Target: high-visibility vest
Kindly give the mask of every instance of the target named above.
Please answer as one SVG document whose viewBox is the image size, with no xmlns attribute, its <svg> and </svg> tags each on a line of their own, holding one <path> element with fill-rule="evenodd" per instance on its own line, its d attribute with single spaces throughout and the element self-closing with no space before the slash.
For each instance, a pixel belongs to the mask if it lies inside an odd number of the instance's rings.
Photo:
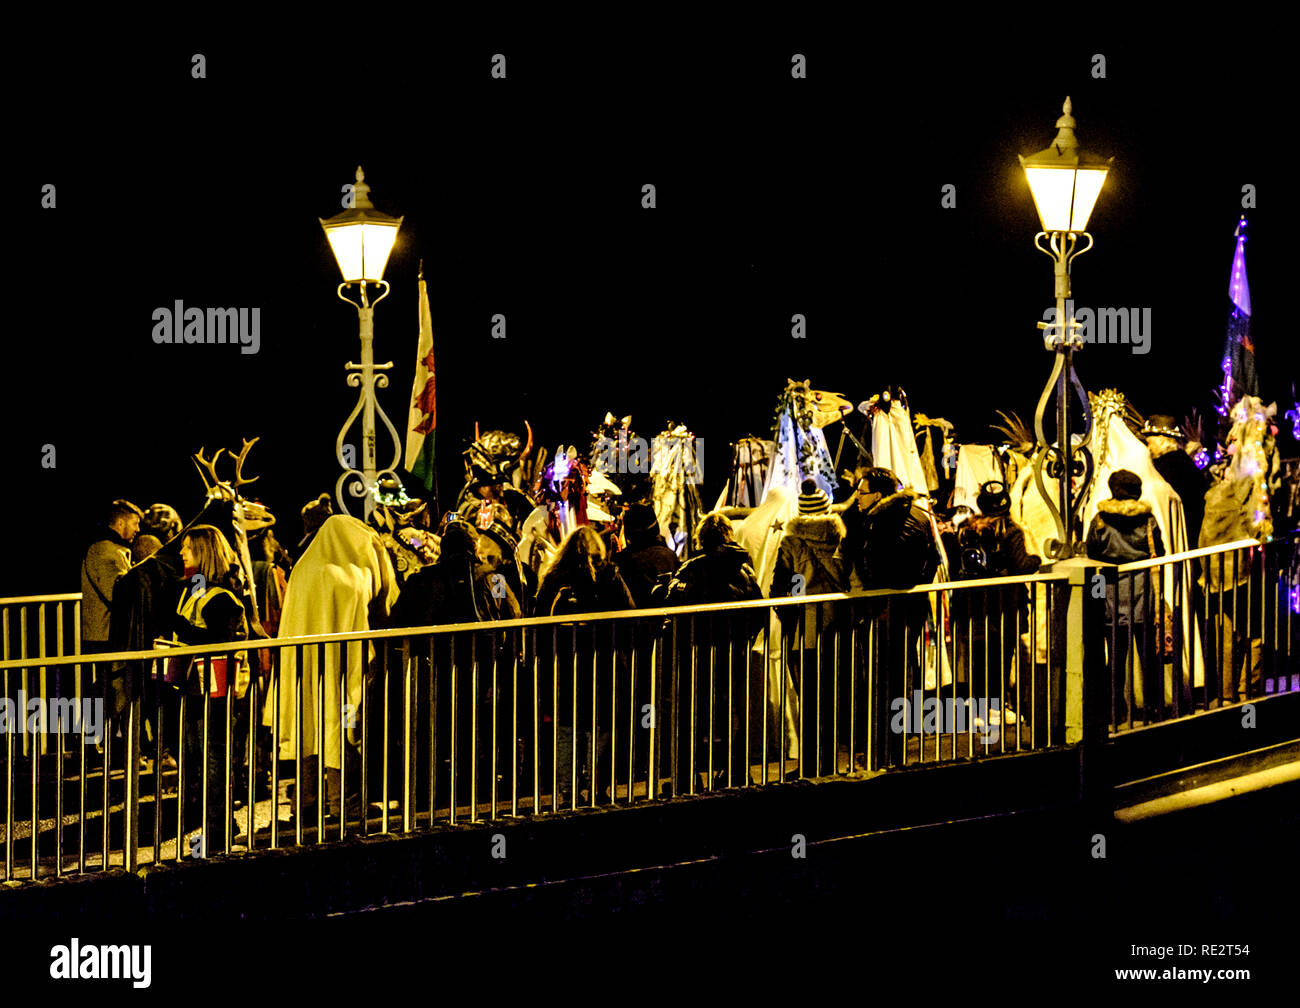
<svg viewBox="0 0 1300 1008">
<path fill-rule="evenodd" d="M 195 659 L 203 685 L 202 689 L 214 698 L 224 698 L 231 685 L 235 686 L 236 696 L 242 696 L 247 687 L 247 675 L 242 652 L 235 655 L 235 674 L 231 683 L 226 656 L 208 656 Z M 209 586 L 201 593 L 194 593 L 188 589 L 183 593 L 177 609 L 177 613 L 197 628 L 208 629 L 203 613 L 207 603 L 220 594 L 228 595 L 240 609 L 243 631 L 247 636 L 247 620 L 242 602 L 230 590 L 216 586 Z"/>
</svg>

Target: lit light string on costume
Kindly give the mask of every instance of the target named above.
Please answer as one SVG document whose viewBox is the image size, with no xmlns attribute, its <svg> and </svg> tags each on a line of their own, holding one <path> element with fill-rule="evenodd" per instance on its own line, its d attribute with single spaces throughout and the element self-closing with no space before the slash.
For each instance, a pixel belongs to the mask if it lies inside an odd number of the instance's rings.
<svg viewBox="0 0 1300 1008">
<path fill-rule="evenodd" d="M 1232 363 L 1230 357 L 1225 356 L 1221 364 L 1223 371 L 1223 380 L 1216 392 L 1216 410 L 1220 416 L 1227 416 L 1229 409 L 1228 405 L 1231 401 L 1233 380 L 1232 379 Z M 1221 453 L 1216 451 L 1216 461 L 1221 457 Z"/>
<path fill-rule="evenodd" d="M 1228 447 L 1228 454 L 1234 456 L 1238 473 L 1245 477 L 1257 477 L 1252 495 L 1253 521 L 1256 526 L 1263 524 L 1270 513 L 1270 500 L 1267 488 L 1267 480 L 1262 478 L 1266 472 L 1265 434 L 1275 434 L 1275 429 L 1271 430 L 1268 413 L 1257 398 L 1246 395 L 1232 410 L 1232 418 L 1236 424 L 1242 425 L 1242 438 Z M 1272 536 L 1267 534 L 1263 538 L 1266 542 L 1271 540 Z"/>
</svg>

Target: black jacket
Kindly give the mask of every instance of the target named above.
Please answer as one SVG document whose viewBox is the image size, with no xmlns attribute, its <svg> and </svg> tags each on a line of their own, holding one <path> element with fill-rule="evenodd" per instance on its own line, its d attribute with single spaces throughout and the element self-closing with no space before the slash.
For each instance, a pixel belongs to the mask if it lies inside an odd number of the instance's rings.
<svg viewBox="0 0 1300 1008">
<path fill-rule="evenodd" d="M 1098 512 L 1091 524 L 1086 541 L 1087 555 L 1091 559 L 1114 564 L 1125 564 L 1164 555 L 1165 551 L 1160 530 L 1149 504 L 1139 500 L 1119 500 L 1113 498 L 1099 501 Z M 1154 618 L 1148 571 L 1144 570 L 1136 573 L 1118 575 L 1116 581 L 1107 582 L 1106 611 L 1108 622 L 1123 625 L 1146 622 Z"/>
<path fill-rule="evenodd" d="M 110 651 L 136 651 L 153 649 L 155 639 L 170 634 L 175 616 L 175 600 L 182 587 L 180 558 L 165 552 L 159 552 L 131 568 L 116 581 L 110 618 Z M 120 714 L 133 697 L 140 694 L 142 678 L 149 671 L 147 662 L 116 662 L 110 672 L 109 698 L 114 714 Z"/>
<path fill-rule="evenodd" d="M 917 495 L 909 491 L 901 491 L 881 498 L 859 516 L 861 541 L 860 576 L 865 589 L 907 588 L 930 581 L 938 567 L 939 556 L 928 512 L 916 504 Z"/>
<path fill-rule="evenodd" d="M 662 575 L 675 572 L 680 562 L 677 556 L 664 542 L 657 533 L 652 539 L 635 541 L 612 558 L 639 608 L 649 607 L 652 603 L 651 594 Z"/>
<path fill-rule="evenodd" d="M 1188 544 L 1197 544 L 1199 537 L 1199 531 L 1204 517 L 1207 483 L 1205 474 L 1197 468 L 1195 462 L 1183 450 L 1173 450 L 1153 458 L 1153 464 L 1160 475 L 1180 497 L 1183 507 Z"/>
<path fill-rule="evenodd" d="M 519 603 L 503 578 L 496 582 L 496 593 L 486 573 L 478 568 L 468 556 L 445 558 L 410 575 L 403 587 L 390 615 L 390 625 L 397 627 L 434 626 L 519 617 Z"/>
<path fill-rule="evenodd" d="M 958 530 L 949 553 L 952 580 L 1007 577 L 1020 574 L 1035 574 L 1043 561 L 1027 551 L 1024 530 L 1010 517 L 974 516 Z"/>
<path fill-rule="evenodd" d="M 763 598 L 762 590 L 747 551 L 735 543 L 725 543 L 717 550 L 693 558 L 681 566 L 668 586 L 664 604 L 672 606 L 746 601 Z"/>
</svg>

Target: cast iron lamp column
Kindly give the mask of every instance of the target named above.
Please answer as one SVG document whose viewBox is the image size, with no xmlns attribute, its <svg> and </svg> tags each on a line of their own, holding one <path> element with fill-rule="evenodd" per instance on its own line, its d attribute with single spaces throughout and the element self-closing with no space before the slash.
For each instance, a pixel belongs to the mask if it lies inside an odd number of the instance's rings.
<svg viewBox="0 0 1300 1008">
<path fill-rule="evenodd" d="M 1090 452 L 1083 446 L 1076 452 L 1072 443 L 1069 412 L 1071 389 L 1078 395 L 1084 414 L 1082 438 L 1090 436 L 1092 420 L 1087 394 L 1074 371 L 1073 353 L 1084 346 L 1077 321 L 1067 315 L 1067 303 L 1071 296 L 1070 269 L 1074 258 L 1091 248 L 1094 240 L 1085 228 L 1113 158 L 1105 160 L 1080 151 L 1074 131 L 1071 100 L 1066 97 L 1062 115 L 1057 121 L 1058 135 L 1048 148 L 1028 157 L 1020 157 L 1043 228 L 1034 238 L 1035 247 L 1049 256 L 1054 262 L 1056 311 L 1055 324 L 1037 323 L 1045 331 L 1044 346 L 1055 353 L 1055 365 L 1035 410 L 1034 429 L 1038 445 L 1032 468 L 1035 485 L 1052 514 L 1059 537 L 1048 541 L 1046 548 L 1054 561 L 1068 559 L 1082 551 L 1078 513 L 1094 467 Z M 1054 389 L 1056 394 L 1057 443 L 1049 443 L 1042 424 Z M 1058 481 L 1057 500 L 1054 504 L 1043 482 L 1044 465 Z M 1072 480 L 1076 455 L 1081 458 L 1084 469 L 1080 491 L 1073 493 Z M 1080 238 L 1088 240 L 1079 248 Z"/>
<path fill-rule="evenodd" d="M 369 199 L 362 169 L 358 167 L 350 204 L 342 213 L 321 222 L 344 279 L 336 291 L 339 298 L 357 307 L 360 325 L 361 363 L 346 363 L 347 385 L 360 389 L 358 400 L 336 438 L 336 456 L 343 471 L 336 484 L 336 498 L 343 513 L 349 514 L 343 489 L 346 481 L 353 480 L 348 489 L 352 497 L 363 497 L 363 518 L 368 521 L 375 507 L 377 486 L 381 477 L 394 476 L 401 459 L 401 442 L 394 426 L 377 402 L 375 389 L 388 387 L 387 372 L 394 363 L 375 364 L 373 357 L 373 308 L 388 295 L 391 286 L 381 278 L 403 219 L 391 217 L 375 209 Z M 375 419 L 377 413 L 392 436 L 393 459 L 387 469 L 377 471 Z M 360 413 L 362 421 L 361 469 L 356 469 L 356 460 L 345 455 L 344 437 Z M 373 303 L 369 300 L 367 286 L 370 282 L 383 290 Z M 358 285 L 358 298 L 355 302 L 344 294 L 345 289 L 354 283 Z"/>
</svg>

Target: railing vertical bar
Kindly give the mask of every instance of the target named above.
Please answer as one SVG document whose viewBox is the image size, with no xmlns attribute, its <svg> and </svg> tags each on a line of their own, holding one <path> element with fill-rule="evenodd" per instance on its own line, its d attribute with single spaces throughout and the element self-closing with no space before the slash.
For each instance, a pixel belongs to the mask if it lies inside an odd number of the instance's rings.
<svg viewBox="0 0 1300 1008">
<path fill-rule="evenodd" d="M 430 826 L 435 824 L 437 817 L 437 779 L 439 772 L 437 753 L 439 705 L 438 674 L 435 652 L 435 642 L 437 638 L 431 634 L 428 639 L 429 661 L 429 739 L 428 752 Z"/>
<path fill-rule="evenodd" d="M 551 794 L 550 811 L 555 812 L 559 810 L 560 799 L 558 782 L 559 774 L 559 754 L 558 743 L 559 731 L 558 704 L 558 626 L 552 623 L 551 628 L 551 714 Z"/>
<path fill-rule="evenodd" d="M 498 735 L 499 714 L 498 653 L 495 645 L 492 649 L 491 678 L 491 729 L 490 733 L 491 745 L 489 758 L 490 808 L 489 818 L 494 821 L 497 817 L 498 783 L 497 765 L 499 740 Z"/>
<path fill-rule="evenodd" d="M 319 642 L 316 646 L 316 674 L 313 678 L 316 695 L 316 709 L 313 713 L 315 724 L 313 735 L 316 754 L 316 783 L 315 796 L 316 844 L 323 843 L 325 839 L 324 826 L 328 796 L 326 765 L 326 740 L 328 725 L 325 714 L 327 685 L 332 676 L 326 658 L 328 645 Z M 346 692 L 346 642 L 339 642 L 334 647 L 339 660 L 338 673 L 340 680 L 340 690 Z"/>
<path fill-rule="evenodd" d="M 281 672 L 283 668 L 283 646 L 272 651 L 272 663 L 271 701 L 272 711 L 271 740 L 272 744 L 271 759 L 271 803 L 270 824 L 271 828 L 270 847 L 275 850 L 279 844 L 279 796 Z M 295 814 L 295 819 L 301 818 Z"/>
<path fill-rule="evenodd" d="M 450 651 L 448 675 L 450 695 L 449 750 L 449 823 L 454 825 L 457 821 L 458 801 L 457 793 L 458 773 L 457 761 L 459 742 L 458 722 L 459 678 L 460 671 L 457 666 L 456 657 L 459 641 L 464 638 L 457 634 L 449 634 Z"/>
<path fill-rule="evenodd" d="M 306 775 L 303 767 L 304 731 L 304 648 L 301 644 L 295 647 L 295 718 L 296 722 L 295 741 L 295 844 L 299 846 L 303 845 L 303 834 L 306 809 L 304 792 Z"/>
<path fill-rule="evenodd" d="M 762 631 L 763 639 L 762 666 L 761 677 L 763 697 L 763 729 L 761 739 L 762 772 L 761 783 L 766 786 L 769 782 L 770 760 L 768 752 L 769 730 L 769 723 L 775 722 L 775 739 L 780 755 L 782 770 L 778 776 L 778 780 L 784 776 L 785 735 L 786 729 L 784 718 L 784 689 L 780 689 L 779 701 L 781 705 L 776 717 L 772 717 L 772 703 L 770 677 L 771 673 L 770 651 L 772 631 L 772 626 L 776 621 L 773 617 L 773 610 L 768 606 L 761 610 L 764 623 Z"/>
<path fill-rule="evenodd" d="M 688 630 L 688 639 L 691 679 L 690 689 L 689 742 L 687 755 L 689 771 L 688 794 L 694 795 L 697 781 L 696 776 L 696 752 L 698 745 L 698 677 L 696 643 L 696 613 L 689 615 Z"/>
<path fill-rule="evenodd" d="M 390 817 L 391 741 L 391 673 L 388 640 L 384 638 L 379 649 L 380 655 L 383 696 L 382 706 L 381 757 L 381 791 L 383 803 L 381 818 L 381 832 L 387 834 L 391 832 Z M 368 651 L 363 641 L 356 641 L 360 654 L 362 682 L 366 679 Z M 346 789 L 341 787 L 341 800 L 342 806 L 341 823 L 346 824 Z M 368 795 L 363 794 L 362 799 L 363 816 L 368 820 L 365 812 L 368 808 Z"/>
<path fill-rule="evenodd" d="M 469 822 L 479 822 L 478 797 L 478 757 L 479 735 L 478 716 L 480 700 L 478 687 L 479 679 L 478 636 L 475 632 L 469 632 L 471 656 L 470 706 L 469 796 Z"/>
</svg>

